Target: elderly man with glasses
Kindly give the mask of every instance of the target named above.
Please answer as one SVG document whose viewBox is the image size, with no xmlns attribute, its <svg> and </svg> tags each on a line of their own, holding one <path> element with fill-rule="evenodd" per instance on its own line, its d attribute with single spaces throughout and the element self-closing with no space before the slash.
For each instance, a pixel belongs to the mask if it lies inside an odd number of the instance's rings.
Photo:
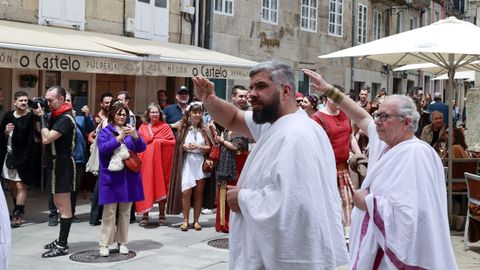
<svg viewBox="0 0 480 270">
<path fill-rule="evenodd" d="M 323 93 L 332 100 L 368 135 L 370 142 L 369 163 L 367 175 L 361 187 L 354 195 L 354 207 L 351 218 L 350 249 L 350 269 L 457 269 L 450 240 L 447 210 L 445 183 L 442 162 L 432 147 L 414 136 L 420 116 L 412 99 L 406 96 L 394 95 L 387 97 L 372 117 L 356 103 L 323 79 L 321 75 L 309 70 L 303 70 L 309 76 L 312 88 L 316 91 Z"/>
</svg>

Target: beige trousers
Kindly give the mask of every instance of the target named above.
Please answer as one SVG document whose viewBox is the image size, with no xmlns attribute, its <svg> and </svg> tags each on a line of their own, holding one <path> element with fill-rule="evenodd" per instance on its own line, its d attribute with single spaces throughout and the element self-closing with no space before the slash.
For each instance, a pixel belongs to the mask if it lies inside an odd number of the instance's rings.
<svg viewBox="0 0 480 270">
<path fill-rule="evenodd" d="M 129 203 L 120 203 L 104 204 L 100 231 L 100 240 L 99 242 L 100 246 L 108 246 L 113 243 L 126 244 L 128 239 L 128 230 L 130 219 L 130 212 L 132 204 L 131 202 Z M 118 222 L 116 222 L 116 218 L 117 206 L 118 208 Z"/>
</svg>

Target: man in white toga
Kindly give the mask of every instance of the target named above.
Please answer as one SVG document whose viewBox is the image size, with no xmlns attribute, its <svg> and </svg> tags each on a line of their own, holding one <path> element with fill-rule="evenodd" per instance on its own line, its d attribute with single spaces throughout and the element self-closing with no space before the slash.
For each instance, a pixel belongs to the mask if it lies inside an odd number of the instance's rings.
<svg viewBox="0 0 480 270">
<path fill-rule="evenodd" d="M 230 269 L 333 269 L 348 262 L 341 218 L 341 202 L 336 183 L 335 161 L 332 148 L 323 129 L 306 115 L 304 111 L 297 108 L 295 100 L 295 81 L 292 70 L 288 65 L 275 61 L 269 61 L 258 64 L 250 70 L 250 91 L 249 96 L 253 111 L 243 111 L 215 96 L 213 83 L 202 77 L 193 78 L 196 94 L 201 99 L 214 120 L 226 128 L 255 139 L 257 143 L 249 155 L 236 187 L 230 185 L 227 194 L 227 200 L 232 210 L 230 218 Z"/>
<path fill-rule="evenodd" d="M 402 95 L 393 95 L 386 98 L 372 117 L 357 104 L 323 79 L 319 74 L 309 70 L 303 70 L 310 79 L 312 89 L 319 91 L 335 102 L 369 137 L 369 160 L 367 173 L 361 187 L 354 194 L 354 208 L 351 215 L 350 247 L 350 269 L 457 269 L 450 238 L 447 214 L 446 189 L 444 171 L 440 158 L 430 145 L 416 138 L 415 134 L 420 116 L 412 99 Z"/>
</svg>

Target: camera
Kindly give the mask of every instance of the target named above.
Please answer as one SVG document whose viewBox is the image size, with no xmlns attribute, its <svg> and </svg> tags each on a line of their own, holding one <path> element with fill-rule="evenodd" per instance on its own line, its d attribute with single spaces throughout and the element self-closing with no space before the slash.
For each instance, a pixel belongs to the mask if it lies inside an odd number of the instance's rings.
<svg viewBox="0 0 480 270">
<path fill-rule="evenodd" d="M 43 97 L 35 97 L 37 98 L 28 99 L 28 100 L 27 104 L 29 108 L 36 109 L 39 105 L 46 113 L 48 110 L 48 104 L 47 100 Z"/>
</svg>

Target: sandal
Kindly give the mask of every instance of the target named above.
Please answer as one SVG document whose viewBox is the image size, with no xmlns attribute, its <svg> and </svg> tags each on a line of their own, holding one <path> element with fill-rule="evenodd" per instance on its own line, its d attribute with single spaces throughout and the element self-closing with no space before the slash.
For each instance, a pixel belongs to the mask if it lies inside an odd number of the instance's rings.
<svg viewBox="0 0 480 270">
<path fill-rule="evenodd" d="M 180 226 L 180 230 L 183 231 L 188 231 L 188 222 L 187 221 L 183 222 Z"/>
<path fill-rule="evenodd" d="M 193 228 L 194 226 L 194 230 L 198 231 L 202 230 L 202 226 L 197 222 L 195 222 Z"/>
<path fill-rule="evenodd" d="M 45 245 L 44 244 L 44 249 L 52 249 L 56 246 L 58 245 L 58 240 L 56 239 L 50 243 L 49 243 Z"/>
<path fill-rule="evenodd" d="M 11 223 L 11 228 L 17 228 L 21 226 L 22 222 L 21 218 L 14 216 L 13 217 Z"/>
<path fill-rule="evenodd" d="M 64 247 L 61 246 L 56 243 L 55 242 L 54 247 L 53 247 L 48 251 L 42 254 L 42 258 L 48 258 L 60 256 L 67 255 L 68 253 L 68 245 Z"/>
<path fill-rule="evenodd" d="M 165 225 L 166 223 L 166 217 L 164 216 L 159 216 L 159 225 Z"/>
<path fill-rule="evenodd" d="M 141 221 L 140 220 L 139 225 L 140 227 L 144 227 L 148 225 L 148 217 L 143 217 Z"/>
</svg>

